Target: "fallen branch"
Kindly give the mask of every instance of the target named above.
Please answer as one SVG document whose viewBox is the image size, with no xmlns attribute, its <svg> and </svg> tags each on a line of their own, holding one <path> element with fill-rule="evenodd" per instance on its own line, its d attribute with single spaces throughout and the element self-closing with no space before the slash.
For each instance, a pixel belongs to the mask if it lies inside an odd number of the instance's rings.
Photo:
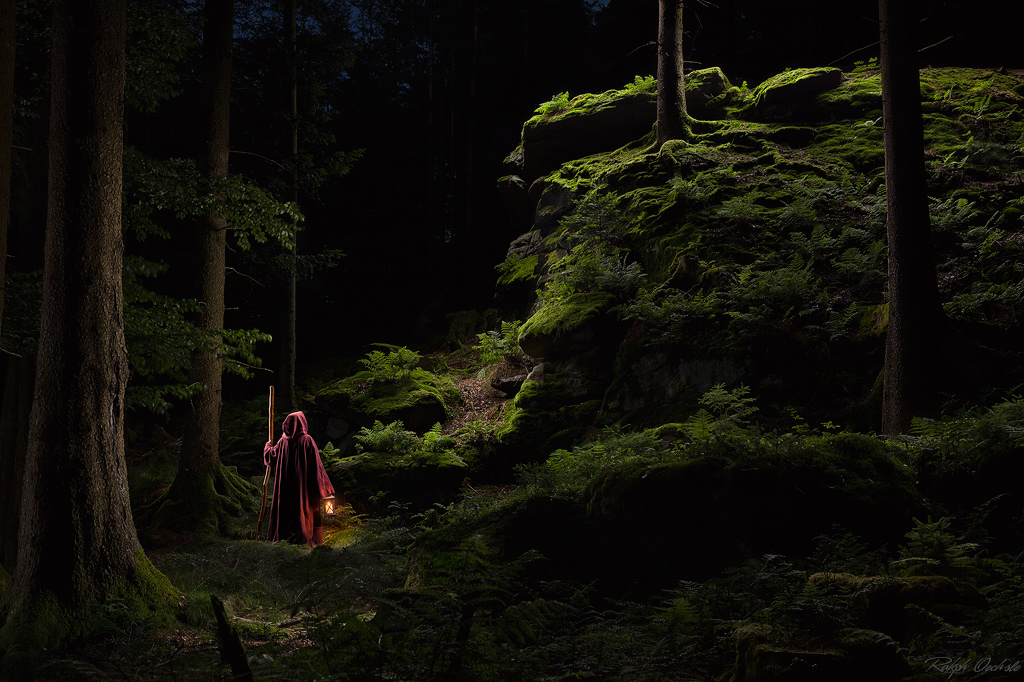
<svg viewBox="0 0 1024 682">
<path fill-rule="evenodd" d="M 217 623 L 217 636 L 221 658 L 230 665 L 234 680 L 241 682 L 256 682 L 239 635 L 237 629 L 230 625 L 227 618 L 223 603 L 215 594 L 210 596 Z"/>
</svg>

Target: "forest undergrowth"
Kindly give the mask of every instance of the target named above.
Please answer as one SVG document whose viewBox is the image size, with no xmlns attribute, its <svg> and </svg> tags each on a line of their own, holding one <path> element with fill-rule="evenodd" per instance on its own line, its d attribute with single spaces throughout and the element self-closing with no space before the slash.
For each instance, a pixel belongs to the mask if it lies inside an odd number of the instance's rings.
<svg viewBox="0 0 1024 682">
<path fill-rule="evenodd" d="M 586 580 L 534 571 L 549 559 L 534 550 L 511 557 L 496 544 L 495 526 L 532 499 L 586 501 L 602 471 L 634 465 L 650 466 L 712 458 L 757 468 L 808 458 L 828 459 L 820 444 L 844 436 L 830 423 L 814 427 L 798 421 L 781 433 L 758 428 L 754 400 L 745 389 L 714 388 L 702 399 L 702 409 L 683 425 L 642 431 L 607 428 L 590 442 L 554 453 L 546 462 L 518 467 L 514 486 L 466 485 L 458 501 L 417 509 L 393 501 L 372 517 L 349 510 L 327 523 L 324 546 L 314 549 L 255 541 L 256 510 L 245 512 L 228 536 L 182 536 L 150 553 L 153 562 L 182 593 L 177 622 L 128 622 L 113 603 L 97 616 L 106 626 L 99 636 L 36 670 L 36 679 L 237 680 L 221 656 L 210 596 L 223 600 L 256 680 L 726 680 L 737 663 L 737 638 L 754 626 L 783 632 L 790 647 L 819 647 L 821 634 L 861 628 L 878 594 L 920 589 L 941 578 L 963 597 L 956 608 L 943 610 L 927 602 L 900 601 L 902 633 L 874 633 L 902 651 L 918 680 L 951 679 L 933 669 L 937 659 L 1003 662 L 1013 669 L 990 669 L 985 679 L 1015 679 L 1024 629 L 1024 558 L 1020 512 L 1008 514 L 1004 495 L 959 508 L 934 498 L 899 543 L 879 546 L 839 527 L 816 537 L 807 555 L 762 554 L 730 566 L 708 579 L 681 579 L 657 589 L 608 589 L 597 567 Z M 1024 442 L 1024 401 L 1011 399 L 991 409 L 965 412 L 936 421 L 919 420 L 912 435 L 886 443 L 886 458 L 911 468 L 919 488 L 975 475 L 981 451 L 1017 457 Z"/>
</svg>

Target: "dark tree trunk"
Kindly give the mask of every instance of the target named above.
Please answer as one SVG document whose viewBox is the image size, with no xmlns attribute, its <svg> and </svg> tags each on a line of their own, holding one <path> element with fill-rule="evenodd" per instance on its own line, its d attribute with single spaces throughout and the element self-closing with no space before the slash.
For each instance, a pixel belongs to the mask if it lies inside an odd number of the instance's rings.
<svg viewBox="0 0 1024 682">
<path fill-rule="evenodd" d="M 0 332 L 2 332 L 5 292 L 8 232 L 10 225 L 11 201 L 10 189 L 11 183 L 11 155 L 13 140 L 13 87 L 15 64 L 15 0 L 0 0 Z"/>
<path fill-rule="evenodd" d="M 149 530 L 159 526 L 222 528 L 230 515 L 237 515 L 241 510 L 240 498 L 256 496 L 258 489 L 224 466 L 219 457 L 219 440 L 223 359 L 218 348 L 200 348 L 192 353 L 189 382 L 203 387 L 193 398 L 186 414 L 179 462 L 175 478 L 167 493 L 141 512 Z M 199 171 L 212 182 L 227 175 L 229 151 L 229 123 L 234 12 L 232 0 L 207 0 L 204 6 L 204 33 L 202 63 L 202 109 L 201 146 L 196 158 Z M 196 238 L 198 299 L 204 304 L 200 324 L 218 343 L 224 326 L 227 223 L 223 215 L 212 213 L 196 224 Z"/>
<path fill-rule="evenodd" d="M 924 157 L 923 127 L 915 34 L 918 2 L 904 0 L 879 0 L 880 32 L 880 61 L 882 85 L 887 209 L 889 322 L 887 328 L 883 393 L 882 432 L 888 434 L 906 433 L 914 416 L 932 416 L 936 413 L 938 397 L 935 378 L 938 373 L 937 349 L 940 343 L 943 317 L 939 301 L 929 218 Z"/>
<path fill-rule="evenodd" d="M 659 20 L 657 74 L 657 122 L 656 129 L 658 146 L 671 139 L 679 139 L 684 136 L 687 124 L 683 54 L 683 0 L 659 0 Z"/>
<path fill-rule="evenodd" d="M 128 369 L 123 328 L 121 203 L 125 14 L 125 0 L 58 1 L 54 4 L 49 159 L 49 197 L 37 370 L 25 468 L 17 567 L 5 598 L 5 619 L 0 641 L 8 665 L 24 653 L 83 635 L 92 619 L 85 616 L 95 606 L 113 598 L 140 610 L 161 605 L 174 589 L 151 565 L 138 544 L 129 503 L 123 436 L 124 398 Z"/>
<path fill-rule="evenodd" d="M 0 0 L 0 333 L 1 337 L 4 310 L 8 237 L 11 209 L 11 152 L 13 141 L 13 82 L 15 63 L 15 0 Z M 22 423 L 18 413 L 19 403 L 8 404 L 8 400 L 17 398 L 7 395 L 9 386 L 15 393 L 18 368 L 25 364 L 21 359 L 11 357 L 8 363 L 8 374 L 0 416 L 0 506 L 4 530 L 0 533 L 0 563 L 8 572 L 13 571 L 16 560 L 18 518 L 24 449 L 16 447 L 17 433 Z"/>
<path fill-rule="evenodd" d="M 286 327 L 281 349 L 280 376 L 278 380 L 278 393 L 281 397 L 286 414 L 299 409 L 295 387 L 297 356 L 297 222 L 293 222 L 292 229 L 293 244 L 285 270 L 285 305 Z M 287 117 L 291 128 L 286 153 L 292 165 L 291 190 L 293 203 L 298 201 L 298 116 L 296 0 L 284 0 L 284 36 L 287 67 L 286 90 Z"/>
</svg>

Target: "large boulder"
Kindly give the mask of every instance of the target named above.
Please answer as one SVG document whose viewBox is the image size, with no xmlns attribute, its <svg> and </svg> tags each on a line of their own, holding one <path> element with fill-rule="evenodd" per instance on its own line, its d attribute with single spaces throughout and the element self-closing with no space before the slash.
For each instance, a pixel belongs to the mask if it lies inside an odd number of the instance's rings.
<svg viewBox="0 0 1024 682">
<path fill-rule="evenodd" d="M 505 159 L 509 172 L 530 181 L 548 174 L 567 161 L 617 149 L 650 133 L 657 117 L 656 82 L 638 78 L 636 82 L 620 90 L 612 90 L 599 94 L 584 94 L 570 100 L 561 108 L 554 106 L 528 120 L 523 127 L 521 144 Z M 715 67 L 691 72 L 686 75 L 686 100 L 689 113 L 698 118 L 720 118 L 729 99 L 729 94 L 736 92 L 720 68 Z"/>
<path fill-rule="evenodd" d="M 759 84 L 751 93 L 751 102 L 748 109 L 755 118 L 762 120 L 775 120 L 792 117 L 816 119 L 827 118 L 831 115 L 826 107 L 814 107 L 814 100 L 817 95 L 836 89 L 843 83 L 844 75 L 840 69 L 828 67 L 792 69 L 776 75 Z"/>
<path fill-rule="evenodd" d="M 656 98 L 654 90 L 637 92 L 621 90 L 609 91 L 600 95 L 581 95 L 570 102 L 570 106 L 563 112 L 535 116 L 527 121 L 523 128 L 521 145 L 507 160 L 514 173 L 530 181 L 549 173 L 566 161 L 617 148 L 642 137 L 650 131 L 656 119 Z"/>
<path fill-rule="evenodd" d="M 815 538 L 841 527 L 875 545 L 899 542 L 922 509 L 922 500 L 914 484 L 912 471 L 895 450 L 876 438 L 852 433 L 782 443 L 776 452 L 739 442 L 720 444 L 721 453 L 662 463 L 639 461 L 610 466 L 594 477 L 585 493 L 591 515 L 604 526 L 621 548 L 621 556 L 610 559 L 608 570 L 614 580 L 617 559 L 620 580 L 655 585 L 668 585 L 682 578 L 706 579 L 724 568 L 767 553 L 806 556 L 814 550 Z M 647 567 L 643 574 L 636 574 L 636 565 Z"/>
</svg>

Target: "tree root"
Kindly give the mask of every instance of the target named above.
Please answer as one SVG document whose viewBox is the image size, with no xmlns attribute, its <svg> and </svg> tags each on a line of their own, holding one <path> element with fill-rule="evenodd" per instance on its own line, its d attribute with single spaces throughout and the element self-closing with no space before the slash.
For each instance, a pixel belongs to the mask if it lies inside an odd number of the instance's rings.
<svg viewBox="0 0 1024 682">
<path fill-rule="evenodd" d="M 231 518 L 239 516 L 244 509 L 255 509 L 259 501 L 260 489 L 239 475 L 236 469 L 217 463 L 212 470 L 198 471 L 179 469 L 171 486 L 153 501 L 135 512 L 138 527 L 150 535 L 161 529 L 181 531 L 210 530 L 223 533 L 227 531 Z"/>
</svg>

